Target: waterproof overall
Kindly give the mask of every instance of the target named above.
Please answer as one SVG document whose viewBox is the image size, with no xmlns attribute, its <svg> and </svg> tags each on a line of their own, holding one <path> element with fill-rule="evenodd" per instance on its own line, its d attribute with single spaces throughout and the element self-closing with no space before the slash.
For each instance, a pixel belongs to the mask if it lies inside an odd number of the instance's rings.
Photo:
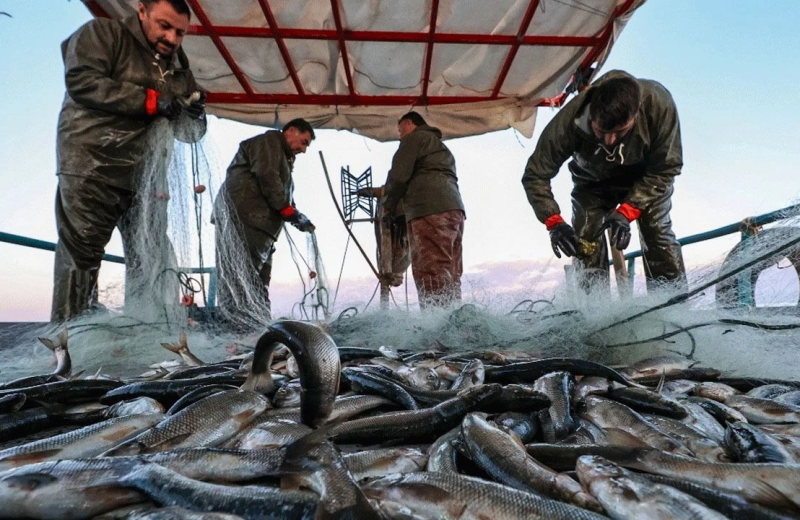
<svg viewBox="0 0 800 520">
<path fill-rule="evenodd" d="M 58 185 L 56 196 L 56 220 L 58 235 L 54 266 L 54 285 L 51 320 L 59 322 L 81 314 L 95 304 L 97 293 L 97 278 L 104 250 L 116 226 L 121 231 L 126 258 L 126 298 L 130 291 L 128 282 L 135 274 L 139 262 L 130 243 L 137 210 L 136 191 L 142 175 L 141 166 L 148 155 L 150 167 L 163 168 L 158 184 L 166 185 L 166 161 L 172 143 L 152 143 L 153 125 L 166 124 L 163 118 L 148 115 L 145 105 L 147 88 L 177 96 L 186 96 L 199 89 L 181 49 L 169 61 L 156 54 L 146 40 L 136 15 L 123 20 L 94 19 L 83 26 L 62 43 L 62 54 L 65 67 L 66 93 L 59 118 L 57 139 Z M 204 135 L 207 122 L 182 116 L 170 125 L 174 137 L 185 142 L 196 142 Z M 166 229 L 152 231 L 158 236 L 152 243 L 172 248 L 166 236 Z M 161 194 L 165 204 L 155 204 L 156 211 L 166 211 L 167 194 Z"/>
</svg>

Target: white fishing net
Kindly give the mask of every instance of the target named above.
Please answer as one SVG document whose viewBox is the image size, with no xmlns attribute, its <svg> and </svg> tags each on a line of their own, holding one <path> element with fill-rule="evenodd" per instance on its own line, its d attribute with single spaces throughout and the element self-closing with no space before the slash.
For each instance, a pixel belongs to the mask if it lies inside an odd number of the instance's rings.
<svg viewBox="0 0 800 520">
<path fill-rule="evenodd" d="M 468 273 L 462 280 L 464 299 L 459 307 L 418 311 L 413 281 L 392 290 L 388 311 L 379 309 L 376 281 L 365 281 L 366 290 L 353 291 L 329 282 L 315 234 L 302 235 L 307 244 L 298 243 L 298 234 L 284 233 L 280 247 L 290 249 L 302 283 L 289 313 L 281 312 L 273 317 L 324 321 L 338 345 L 455 352 L 474 350 L 520 351 L 533 356 L 577 356 L 613 364 L 624 364 L 664 351 L 689 357 L 732 374 L 800 380 L 796 368 L 800 359 L 797 307 L 800 291 L 797 268 L 800 264 L 800 217 L 789 213 L 779 222 L 760 229 L 733 252 L 688 269 L 689 296 L 666 292 L 646 295 L 642 263 L 638 260 L 632 297 L 620 298 L 613 280 L 611 289 L 587 294 L 568 281 L 556 261 L 526 263 L 500 283 L 491 282 L 479 273 Z M 102 370 L 113 375 L 130 375 L 144 371 L 148 365 L 178 358 L 161 347 L 161 342 L 174 342 L 186 331 L 191 351 L 209 363 L 254 344 L 259 331 L 267 325 L 267 308 L 260 306 L 258 280 L 245 266 L 248 259 L 229 222 L 218 218 L 210 225 L 215 196 L 224 177 L 225 166 L 217 161 L 212 144 L 205 139 L 195 146 L 177 143 L 170 151 L 153 147 L 145 164 L 135 233 L 126 257 L 139 260 L 138 276 L 101 285 L 101 301 L 109 310 L 74 320 L 67 325 L 74 372 Z M 2 328 L 2 341 L 15 346 L 0 350 L 0 381 L 48 371 L 53 367 L 53 354 L 35 340 L 38 335 L 55 335 L 55 328 L 23 326 Z M 233 327 L 204 312 L 214 290 L 209 275 L 189 272 L 215 266 L 214 233 L 222 234 L 223 253 L 239 268 L 236 283 L 243 287 Z M 154 137 L 157 142 L 172 142 L 169 126 L 163 125 Z"/>
</svg>

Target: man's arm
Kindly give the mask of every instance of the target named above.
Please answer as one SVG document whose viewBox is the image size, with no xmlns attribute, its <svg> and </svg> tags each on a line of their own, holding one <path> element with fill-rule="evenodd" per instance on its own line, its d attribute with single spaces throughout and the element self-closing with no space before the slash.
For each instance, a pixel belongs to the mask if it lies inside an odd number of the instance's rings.
<svg viewBox="0 0 800 520">
<path fill-rule="evenodd" d="M 527 197 L 538 219 L 544 224 L 552 216 L 560 214 L 560 209 L 553 195 L 551 188 L 551 179 L 555 177 L 563 163 L 567 161 L 576 149 L 576 135 L 572 127 L 572 121 L 575 111 L 571 110 L 568 103 L 546 127 L 541 135 L 534 152 L 528 160 L 522 180 Z"/>
<path fill-rule="evenodd" d="M 655 112 L 649 118 L 654 124 L 650 125 L 652 134 L 650 151 L 645 158 L 645 174 L 635 182 L 626 196 L 625 201 L 635 208 L 642 210 L 650 205 L 652 201 L 661 197 L 667 192 L 674 182 L 675 176 L 679 175 L 683 166 L 680 126 L 676 107 L 670 98 L 670 103 L 664 103 L 654 108 Z"/>
<path fill-rule="evenodd" d="M 124 116 L 144 116 L 148 114 L 146 106 L 148 99 L 147 88 L 128 82 L 121 82 L 110 78 L 115 67 L 125 65 L 115 63 L 115 56 L 120 52 L 121 32 L 125 29 L 117 22 L 97 19 L 84 25 L 62 45 L 65 68 L 65 77 L 67 92 L 74 101 L 86 107 Z M 151 102 L 155 107 L 155 98 Z"/>
<path fill-rule="evenodd" d="M 408 184 L 414 172 L 414 168 L 418 155 L 420 146 L 419 137 L 412 132 L 400 141 L 399 147 L 392 160 L 392 167 L 389 172 L 384 190 L 384 197 L 383 206 L 388 214 L 393 215 L 396 210 L 398 204 L 405 194 L 408 188 Z"/>
</svg>

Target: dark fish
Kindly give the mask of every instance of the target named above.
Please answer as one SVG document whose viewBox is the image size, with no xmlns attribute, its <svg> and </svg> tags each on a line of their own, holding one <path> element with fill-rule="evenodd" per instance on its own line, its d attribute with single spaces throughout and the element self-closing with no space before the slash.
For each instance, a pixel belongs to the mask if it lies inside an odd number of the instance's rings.
<svg viewBox="0 0 800 520">
<path fill-rule="evenodd" d="M 0 397 L 16 393 L 24 393 L 28 399 L 54 403 L 83 402 L 95 400 L 106 393 L 123 385 L 121 382 L 109 380 L 71 380 L 43 384 L 36 386 L 0 391 Z"/>
<path fill-rule="evenodd" d="M 729 423 L 726 429 L 725 440 L 725 445 L 733 461 L 752 463 L 792 463 L 797 462 L 779 441 L 773 438 L 768 434 L 745 422 Z"/>
<path fill-rule="evenodd" d="M 416 410 L 420 408 L 416 401 L 401 384 L 378 374 L 360 369 L 349 367 L 342 370 L 342 376 L 349 382 L 352 389 L 360 393 L 376 395 L 384 397 L 392 401 L 400 406 L 409 410 Z"/>
<path fill-rule="evenodd" d="M 119 485 L 137 490 L 162 506 L 179 506 L 195 511 L 211 511 L 235 514 L 249 520 L 267 520 L 314 519 L 319 499 L 313 493 L 293 491 L 284 491 L 263 486 L 231 486 L 205 483 L 188 478 L 156 464 L 143 464 L 120 479 Z"/>
<path fill-rule="evenodd" d="M 133 399 L 141 397 L 151 397 L 166 406 L 171 406 L 185 395 L 197 389 L 211 385 L 233 385 L 237 386 L 241 384 L 241 379 L 225 374 L 192 379 L 171 381 L 165 380 L 137 382 L 125 385 L 110 391 L 100 398 L 101 403 L 110 405 L 120 401 Z"/>
<path fill-rule="evenodd" d="M 465 365 L 461 372 L 452 383 L 450 387 L 451 390 L 462 390 L 469 387 L 483 384 L 485 377 L 485 370 L 483 362 L 478 359 L 473 359 Z"/>
<path fill-rule="evenodd" d="M 544 430 L 544 437 L 546 442 L 555 442 L 562 439 L 577 428 L 577 424 L 571 413 L 571 399 L 574 381 L 571 373 L 562 371 L 547 374 L 537 379 L 533 387 L 537 391 L 547 396 L 550 401 L 550 405 L 548 409 L 549 423 L 553 427 Z"/>
<path fill-rule="evenodd" d="M 493 401 L 501 392 L 501 385 L 489 384 L 470 388 L 453 398 L 430 408 L 412 411 L 391 412 L 386 414 L 349 421 L 332 427 L 329 432 L 332 439 L 340 443 L 350 443 L 363 442 L 372 443 L 393 440 L 403 440 L 427 438 L 440 434 L 455 427 L 468 412 L 474 410 L 483 403 Z"/>
<path fill-rule="evenodd" d="M 761 378 L 724 377 L 720 377 L 717 381 L 732 387 L 742 392 L 747 392 L 761 386 L 771 384 L 777 384 L 789 386 L 795 389 L 800 389 L 800 381 L 790 381 Z"/>
<path fill-rule="evenodd" d="M 540 360 L 524 362 L 498 367 L 486 368 L 486 382 L 513 383 L 532 383 L 540 377 L 549 373 L 557 371 L 565 371 L 574 375 L 599 376 L 629 386 L 640 386 L 615 370 L 600 364 L 585 360 L 574 358 L 548 358 Z"/>
<path fill-rule="evenodd" d="M 242 388 L 248 390 L 271 391 L 273 387 L 272 376 L 269 369 L 273 351 L 279 343 L 284 344 L 291 351 L 298 363 L 303 393 L 301 408 L 301 417 L 304 424 L 314 427 L 324 425 L 333 410 L 334 401 L 339 389 L 340 366 L 339 351 L 330 336 L 320 327 L 309 323 L 294 321 L 285 321 L 273 324 L 258 340 L 251 371 Z"/>
<path fill-rule="evenodd" d="M 513 432 L 523 443 L 532 442 L 536 437 L 539 430 L 538 423 L 534 414 L 528 413 L 510 412 L 506 412 L 494 418 L 494 422 L 503 430 L 509 432 Z"/>
<path fill-rule="evenodd" d="M 609 397 L 641 413 L 654 413 L 673 418 L 680 419 L 685 417 L 689 414 L 680 403 L 673 399 L 647 389 L 637 388 L 629 388 L 628 387 L 611 390 Z"/>
<path fill-rule="evenodd" d="M 16 394 L 10 394 L 0 397 L 0 414 L 15 412 L 22 408 L 22 407 L 26 402 L 27 398 L 25 394 L 18 393 Z"/>
<path fill-rule="evenodd" d="M 746 420 L 742 414 L 736 410 L 720 402 L 702 397 L 689 397 L 686 401 L 699 405 L 710 414 L 722 425 L 732 422 L 746 422 Z"/>
</svg>

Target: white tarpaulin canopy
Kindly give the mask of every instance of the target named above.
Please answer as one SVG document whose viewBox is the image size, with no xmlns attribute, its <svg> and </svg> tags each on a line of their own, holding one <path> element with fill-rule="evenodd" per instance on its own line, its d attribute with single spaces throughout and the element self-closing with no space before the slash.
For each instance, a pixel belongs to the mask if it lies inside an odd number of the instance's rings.
<svg viewBox="0 0 800 520">
<path fill-rule="evenodd" d="M 209 112 L 224 118 L 265 126 L 279 126 L 296 117 L 304 117 L 316 127 L 350 130 L 379 140 L 397 139 L 397 117 L 414 108 L 448 137 L 467 136 L 513 127 L 527 137 L 532 135 L 537 106 L 561 104 L 567 88 L 592 78 L 632 13 L 644 0 L 187 0 L 193 12 L 192 25 L 183 45 L 199 84 L 208 92 Z M 83 0 L 94 15 L 121 18 L 133 12 L 138 0 Z"/>
</svg>

